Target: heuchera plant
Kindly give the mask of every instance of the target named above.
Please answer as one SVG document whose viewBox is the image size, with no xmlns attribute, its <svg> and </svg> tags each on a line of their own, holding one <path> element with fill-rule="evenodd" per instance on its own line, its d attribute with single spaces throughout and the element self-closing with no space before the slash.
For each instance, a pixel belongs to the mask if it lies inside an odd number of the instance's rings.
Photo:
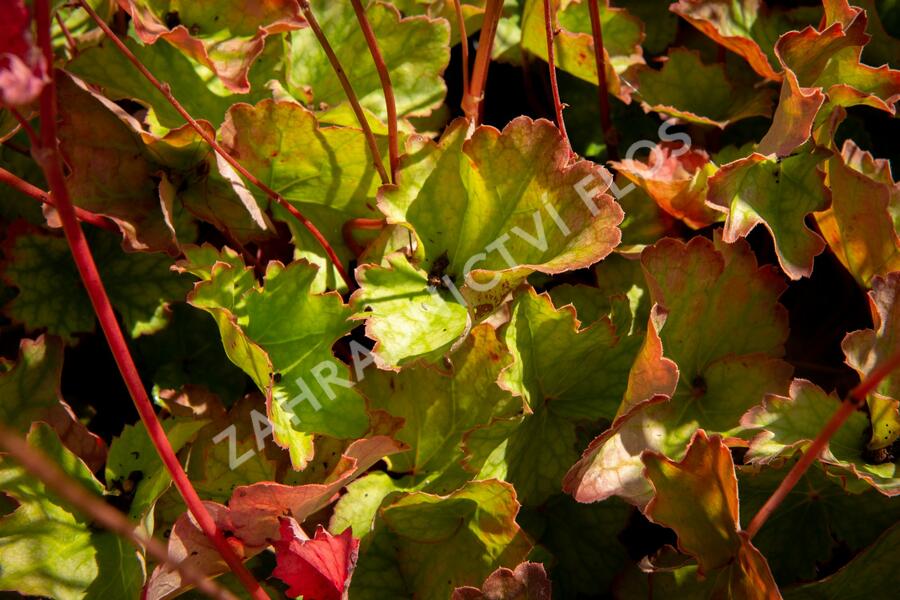
<svg viewBox="0 0 900 600">
<path fill-rule="evenodd" d="M 888 598 L 900 583 L 900 246 L 900 186 L 890 171 L 899 149 L 900 7 L 892 1 L 634 0 L 223 0 L 200 2 L 148 0 L 0 0 L 0 560 L 0 592 L 60 599 L 276 598 L 341 599 L 686 598 Z"/>
</svg>

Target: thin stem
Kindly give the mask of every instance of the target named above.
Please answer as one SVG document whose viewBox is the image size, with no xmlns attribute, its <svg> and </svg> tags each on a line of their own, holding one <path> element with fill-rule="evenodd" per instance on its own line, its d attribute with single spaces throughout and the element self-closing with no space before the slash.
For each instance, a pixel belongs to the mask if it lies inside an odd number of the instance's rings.
<svg viewBox="0 0 900 600">
<path fill-rule="evenodd" d="M 493 46 L 499 19 L 502 13 L 503 0 L 487 0 L 485 6 L 482 26 L 481 30 L 469 87 L 463 94 L 462 108 L 468 120 L 477 125 L 480 120 L 488 70 L 490 63 Z"/>
<path fill-rule="evenodd" d="M 459 31 L 461 44 L 462 78 L 464 91 L 469 90 L 469 56 L 468 39 L 466 31 L 465 20 L 462 9 L 462 0 L 453 0 Z"/>
<path fill-rule="evenodd" d="M 398 119 L 395 98 L 389 72 L 380 50 L 373 31 L 360 0 L 351 0 L 355 12 L 377 70 L 381 83 L 385 100 L 388 122 L 390 174 L 392 183 L 397 183 L 397 172 L 399 165 L 399 152 Z"/>
<path fill-rule="evenodd" d="M 865 403 L 867 396 L 895 369 L 900 365 L 900 351 L 884 361 L 869 373 L 861 383 L 852 390 L 822 429 L 798 461 L 791 469 L 770 497 L 751 520 L 746 532 L 752 538 L 792 490 L 814 461 L 818 458 L 830 439 L 850 416 Z"/>
<path fill-rule="evenodd" d="M 307 0 L 300 0 L 300 6 L 306 20 L 326 55 L 341 85 L 364 134 L 374 159 L 374 164 L 383 184 L 389 183 L 390 179 L 383 165 L 383 161 L 374 135 L 357 97 L 347 77 L 345 72 L 313 13 Z"/>
<path fill-rule="evenodd" d="M 232 549 L 201 501 L 176 455 L 155 412 L 138 373 L 100 277 L 90 249 L 76 217 L 63 172 L 56 131 L 57 106 L 55 79 L 55 72 L 51 67 L 48 74 L 51 81 L 42 89 L 40 100 L 41 134 L 40 147 L 34 149 L 35 157 L 45 173 L 73 257 L 111 351 L 128 390 L 158 454 L 203 533 L 208 537 L 252 597 L 259 600 L 268 599 L 268 596 Z M 53 55 L 50 33 L 50 0 L 35 0 L 38 42 L 48 65 L 52 65 Z"/>
<path fill-rule="evenodd" d="M 31 158 L 30 151 L 24 146 L 20 145 L 14 141 L 9 139 L 1 143 L 3 146 L 17 153 L 26 157 Z"/>
<path fill-rule="evenodd" d="M 617 134 L 612 124 L 610 113 L 609 95 L 606 73 L 606 64 L 601 22 L 600 21 L 598 0 L 588 0 L 596 67 L 598 75 L 598 93 L 601 127 L 606 145 L 608 158 L 612 160 L 618 160 L 617 141 Z"/>
<path fill-rule="evenodd" d="M 147 553 L 159 562 L 181 573 L 183 580 L 211 598 L 223 600 L 236 600 L 235 596 L 198 571 L 188 560 L 180 561 L 169 554 L 164 544 L 152 537 L 139 533 L 138 525 L 129 521 L 123 514 L 91 493 L 78 481 L 65 473 L 39 450 L 33 447 L 13 431 L 0 424 L 0 448 L 11 456 L 27 471 L 63 500 L 96 523 L 126 539 L 138 549 L 146 549 Z"/>
<path fill-rule="evenodd" d="M 315 225 L 277 192 L 260 180 L 246 169 L 219 144 L 183 107 L 172 94 L 169 85 L 161 82 L 140 62 L 121 40 L 88 4 L 85 0 L 78 0 L 81 6 L 91 17 L 123 54 L 155 88 L 161 92 L 173 107 L 210 147 L 235 169 L 239 174 L 287 211 L 309 231 L 326 253 L 348 288 L 353 289 L 355 285 L 334 250 Z"/>
<path fill-rule="evenodd" d="M 0 168 L 0 181 L 22 193 L 52 207 L 56 207 L 49 194 L 1 167 Z M 117 231 L 115 224 L 103 217 L 94 213 L 75 207 L 75 214 L 79 221 L 86 222 L 98 227 L 111 231 Z"/>
<path fill-rule="evenodd" d="M 13 116 L 19 123 L 29 140 L 33 147 L 35 147 L 39 145 L 37 134 L 27 119 L 26 119 L 19 113 L 17 109 L 13 107 L 9 107 L 8 109 Z"/>
<path fill-rule="evenodd" d="M 59 12 L 56 11 L 55 18 L 66 40 L 69 51 L 72 58 L 78 56 L 78 52 L 77 45 L 71 34 L 65 24 Z"/>
<path fill-rule="evenodd" d="M 555 11 L 551 9 L 552 0 L 543 0 L 545 31 L 547 46 L 550 82 L 554 105 L 557 125 L 566 144 L 569 145 L 569 142 L 563 117 L 563 105 L 560 98 L 556 71 L 554 41 L 557 29 Z"/>
</svg>

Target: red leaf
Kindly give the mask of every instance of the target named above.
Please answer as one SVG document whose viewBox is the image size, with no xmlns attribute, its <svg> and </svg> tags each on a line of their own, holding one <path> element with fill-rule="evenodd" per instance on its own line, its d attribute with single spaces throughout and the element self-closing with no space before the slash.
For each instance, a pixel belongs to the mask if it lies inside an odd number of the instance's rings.
<svg viewBox="0 0 900 600">
<path fill-rule="evenodd" d="M 280 522 L 281 540 L 275 543 L 277 565 L 272 574 L 289 585 L 287 593 L 289 597 L 303 596 L 305 600 L 341 600 L 347 588 L 358 557 L 359 540 L 352 537 L 351 528 L 346 529 L 341 535 L 334 536 L 318 525 L 314 538 L 309 539 L 293 518 L 282 518 Z"/>
<path fill-rule="evenodd" d="M 0 0 L 0 76 L 0 105 L 17 106 L 27 104 L 35 100 L 48 79 L 46 73 L 46 66 L 39 50 L 32 43 L 29 14 L 22 0 Z"/>
</svg>

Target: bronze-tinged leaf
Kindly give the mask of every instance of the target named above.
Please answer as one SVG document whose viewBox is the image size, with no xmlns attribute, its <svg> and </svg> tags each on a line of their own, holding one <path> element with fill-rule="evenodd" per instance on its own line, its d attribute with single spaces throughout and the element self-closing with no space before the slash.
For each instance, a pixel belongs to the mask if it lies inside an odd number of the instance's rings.
<svg viewBox="0 0 900 600">
<path fill-rule="evenodd" d="M 702 149 L 694 149 L 669 142 L 665 142 L 656 146 L 645 163 L 631 158 L 612 162 L 611 166 L 619 173 L 641 188 L 667 213 L 685 222 L 688 226 L 697 229 L 710 225 L 722 219 L 720 212 L 706 205 L 709 177 L 717 171 L 716 165 L 710 161 L 709 155 Z"/>
<path fill-rule="evenodd" d="M 640 507 L 650 499 L 652 491 L 642 472 L 641 452 L 648 450 L 659 452 L 674 460 L 682 456 L 693 433 L 699 429 L 730 435 L 740 430 L 740 417 L 769 393 L 786 393 L 793 369 L 780 358 L 787 335 L 787 314 L 777 300 L 785 285 L 773 267 L 759 268 L 749 246 L 743 242 L 730 245 L 696 236 L 689 244 L 667 238 L 644 250 L 642 260 L 654 307 L 648 327 L 648 338 L 632 370 L 626 394 L 611 428 L 596 438 L 566 476 L 563 489 L 582 502 L 597 502 L 615 494 Z M 709 335 L 708 323 L 715 323 L 716 335 Z M 660 341 L 652 337 L 654 328 Z"/>
<path fill-rule="evenodd" d="M 875 328 L 848 333 L 842 342 L 846 363 L 857 371 L 861 378 L 868 376 L 875 368 L 900 350 L 900 272 L 892 272 L 883 277 L 877 276 L 871 281 L 872 289 L 869 293 L 869 304 Z M 872 450 L 887 448 L 900 438 L 900 377 L 895 373 L 885 378 L 867 399 L 872 427 L 872 434 L 867 447 Z"/>
<path fill-rule="evenodd" d="M 644 512 L 651 520 L 676 530 L 680 550 L 696 558 L 699 566 L 698 573 L 714 581 L 711 598 L 772 599 L 781 597 L 766 560 L 740 528 L 739 523 L 737 480 L 730 451 L 718 436 L 709 437 L 700 429 L 694 435 L 683 459 L 678 463 L 657 453 L 647 452 L 642 456 L 647 475 L 654 489 L 654 495 Z"/>
<path fill-rule="evenodd" d="M 189 3 L 173 3 L 163 0 L 117 0 L 120 7 L 130 15 L 137 35 L 143 43 L 152 44 L 162 40 L 173 45 L 198 62 L 212 70 L 230 91 L 243 94 L 250 90 L 248 75 L 251 66 L 261 53 L 268 35 L 299 29 L 307 25 L 300 14 L 299 4 L 294 0 L 269 0 L 262 2 L 251 0 L 225 1 Z"/>
<path fill-rule="evenodd" d="M 816 221 L 823 236 L 834 254 L 862 286 L 869 287 L 875 276 L 885 276 L 894 271 L 900 270 L 900 241 L 890 212 L 893 197 L 900 189 L 892 180 L 888 169 L 886 178 L 879 178 L 877 173 L 865 170 L 865 165 L 874 165 L 875 161 L 869 153 L 862 150 L 851 140 L 847 138 L 840 153 L 835 152 L 826 164 L 828 185 L 831 189 L 832 204 L 829 209 L 815 214 Z"/>
<path fill-rule="evenodd" d="M 480 589 L 470 586 L 454 589 L 451 600 L 550 600 L 552 596 L 551 591 L 551 583 L 542 564 L 530 562 L 525 562 L 517 566 L 514 570 L 503 567 L 499 568 L 487 578 Z"/>
</svg>

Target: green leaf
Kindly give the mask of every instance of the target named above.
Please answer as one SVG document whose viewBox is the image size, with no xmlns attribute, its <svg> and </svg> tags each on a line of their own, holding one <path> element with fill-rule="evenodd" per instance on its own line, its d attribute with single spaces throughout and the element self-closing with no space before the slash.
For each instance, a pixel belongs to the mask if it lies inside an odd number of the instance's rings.
<svg viewBox="0 0 900 600">
<path fill-rule="evenodd" d="M 841 543 L 854 552 L 875 541 L 879 534 L 888 528 L 900 518 L 900 504 L 872 490 L 859 494 L 847 493 L 839 484 L 825 476 L 820 469 L 814 468 L 809 470 L 790 492 L 754 538 L 754 543 L 768 559 L 776 581 L 782 586 L 801 581 L 807 581 L 816 579 L 817 566 L 835 559 L 835 554 L 841 552 Z M 742 524 L 747 525 L 785 477 L 792 462 L 780 468 L 761 468 L 746 467 L 738 470 Z"/>
<path fill-rule="evenodd" d="M 611 428 L 593 441 L 580 460 L 567 474 L 563 487 L 579 501 L 591 503 L 617 494 L 639 506 L 649 501 L 650 487 L 642 476 L 641 451 L 651 449 L 677 461 L 697 428 L 728 435 L 741 430 L 740 420 L 745 411 L 762 401 L 767 393 L 783 393 L 788 387 L 792 367 L 779 359 L 787 333 L 787 314 L 776 300 L 785 286 L 772 267 L 759 268 L 746 242 L 730 245 L 697 237 L 687 244 L 666 238 L 643 252 L 642 261 L 655 307 L 651 314 L 647 336 L 629 375 L 625 396 Z M 715 323 L 716 335 L 705 334 L 707 323 Z"/>
<path fill-rule="evenodd" d="M 447 90 L 442 75 L 450 60 L 450 27 L 448 21 L 421 16 L 401 18 L 400 14 L 391 4 L 376 2 L 367 7 L 366 13 L 389 73 L 399 116 L 427 116 L 443 102 Z M 369 50 L 350 2 L 327 2 L 323 0 L 314 0 L 310 2 L 313 12 L 332 44 L 336 55 L 362 105 L 384 121 L 387 115 L 382 87 Z M 346 96 L 323 50 L 309 28 L 292 33 L 290 37 L 287 79 L 288 91 L 309 106 L 336 105 L 346 101 Z"/>
<path fill-rule="evenodd" d="M 231 105 L 239 101 L 253 103 L 272 95 L 263 85 L 279 67 L 278 61 L 283 60 L 281 43 L 274 41 L 267 43 L 264 52 L 256 60 L 250 74 L 252 86 L 251 94 L 234 94 L 224 86 L 212 71 L 169 43 L 141 44 L 131 39 L 125 39 L 127 47 L 149 71 L 163 77 L 174 95 L 193 118 L 206 120 L 216 128 L 224 121 L 226 112 Z M 111 42 L 101 41 L 96 46 L 83 49 L 66 65 L 66 69 L 85 81 L 102 88 L 106 96 L 113 99 L 130 98 L 138 101 L 152 111 L 155 119 L 162 127 L 174 129 L 184 125 L 185 121 L 158 89 L 151 85 Z"/>
<path fill-rule="evenodd" d="M 298 3 L 287 0 L 273 0 L 261 4 L 252 0 L 237 2 L 218 1 L 213 6 L 209 3 L 172 2 L 165 0 L 129 0 L 120 6 L 130 14 L 138 39 L 147 44 L 159 43 L 160 39 L 171 44 L 215 73 L 227 89 L 237 93 L 249 92 L 248 70 L 263 50 L 268 35 L 301 28 L 305 25 Z"/>
<path fill-rule="evenodd" d="M 0 519 L 0 589 L 31 595 L 48 596 L 62 600 L 79 600 L 99 590 L 101 585 L 95 581 L 102 574 L 108 574 L 107 587 L 116 598 L 138 598 L 141 579 L 140 563 L 134 549 L 116 542 L 112 534 L 94 531 L 90 522 L 61 504 L 42 483 L 8 458 L 0 459 L 0 490 L 19 502 L 16 511 Z M 28 441 L 31 446 L 42 452 L 66 473 L 95 494 L 100 494 L 103 489 L 86 465 L 64 447 L 54 432 L 46 424 L 38 424 L 29 432 Z"/>
<path fill-rule="evenodd" d="M 4 399 L 0 405 L 0 420 L 4 425 L 23 432 L 29 429 L 33 421 L 41 419 L 44 414 L 60 404 L 59 384 L 62 370 L 63 346 L 57 338 L 43 336 L 35 340 L 23 339 L 20 343 L 18 358 L 14 363 L 0 362 L 0 398 Z"/>
<path fill-rule="evenodd" d="M 401 365 L 416 358 L 436 360 L 470 328 L 471 319 L 465 307 L 454 301 L 448 292 L 429 292 L 428 274 L 410 264 L 404 255 L 397 253 L 386 258 L 389 269 L 372 266 L 361 266 L 356 275 L 361 288 L 350 298 L 353 306 L 368 307 L 368 311 L 357 313 L 356 318 L 367 318 L 366 334 L 377 341 L 373 352 L 381 366 Z"/>
<path fill-rule="evenodd" d="M 836 573 L 820 581 L 785 590 L 784 595 L 785 600 L 862 600 L 866 598 L 892 595 L 890 591 L 900 585 L 900 571 L 896 567 L 896 558 L 900 543 L 900 524 L 896 524 L 889 529 L 871 546 L 862 552 Z"/>
<path fill-rule="evenodd" d="M 356 257 L 345 244 L 342 234 L 343 223 L 354 218 L 379 218 L 383 216 L 375 209 L 375 194 L 381 182 L 374 167 L 374 161 L 361 130 L 347 127 L 320 126 L 312 112 L 293 102 L 265 100 L 256 105 L 238 104 L 231 108 L 219 133 L 223 145 L 232 155 L 240 157 L 242 165 L 286 199 L 315 224 L 345 264 Z M 294 233 L 301 255 L 323 267 L 327 264 L 323 250 L 296 219 L 279 208 Z M 256 190 L 257 200 L 264 206 L 270 201 L 266 195 Z M 386 142 L 382 136 L 380 143 L 381 155 L 387 157 Z M 338 277 L 332 273 L 327 283 L 334 289 Z M 331 272 L 331 266 L 321 270 L 320 278 Z"/>
<path fill-rule="evenodd" d="M 818 434 L 840 406 L 840 401 L 833 395 L 828 395 L 816 385 L 803 379 L 797 379 L 791 384 L 790 396 L 770 395 L 763 404 L 749 411 L 742 420 L 742 425 L 750 430 L 759 430 L 750 444 L 746 459 L 752 462 L 766 464 L 777 458 L 792 456 L 807 446 Z M 900 480 L 897 463 L 869 464 L 864 457 L 869 422 L 865 415 L 855 411 L 832 437 L 819 459 L 827 472 L 837 477 L 851 490 L 860 491 L 870 486 L 888 496 L 900 495 Z"/>
<path fill-rule="evenodd" d="M 352 528 L 353 538 L 364 540 L 372 531 L 372 527 L 379 509 L 388 497 L 397 492 L 415 491 L 416 486 L 406 485 L 408 477 L 398 481 L 386 473 L 380 472 L 372 472 L 349 484 L 345 493 L 335 505 L 333 514 L 329 524 L 329 530 L 333 533 L 342 532 L 348 527 Z"/>
<path fill-rule="evenodd" d="M 625 503 L 614 499 L 606 502 L 587 505 L 578 503 L 567 495 L 557 494 L 540 507 L 533 509 L 524 509 L 518 520 L 535 542 L 552 554 L 553 562 L 547 565 L 554 589 L 561 597 L 574 597 L 579 594 L 589 595 L 608 588 L 628 561 L 628 554 L 618 538 L 625 528 L 633 509 Z"/>
<path fill-rule="evenodd" d="M 804 153 L 782 159 L 770 158 L 755 152 L 748 157 L 723 166 L 709 181 L 709 205 L 727 214 L 723 239 L 729 243 L 748 235 L 755 226 L 762 223 L 771 232 L 780 266 L 791 279 L 807 278 L 812 272 L 814 257 L 821 253 L 825 246 L 824 240 L 805 225 L 805 217 L 809 213 L 826 209 L 830 205 L 831 195 L 824 185 L 822 172 L 817 168 L 824 156 L 820 152 Z"/>
<path fill-rule="evenodd" d="M 674 529 L 678 537 L 679 549 L 697 558 L 700 573 L 715 581 L 711 597 L 747 598 L 769 598 L 778 596 L 777 587 L 765 559 L 739 527 L 737 481 L 730 452 L 719 437 L 710 438 L 700 429 L 695 434 L 682 461 L 676 463 L 662 455 L 648 452 L 643 457 L 647 475 L 654 489 L 654 496 L 644 511 L 651 520 Z"/>
<path fill-rule="evenodd" d="M 134 521 L 143 521 L 153 509 L 156 502 L 168 488 L 171 483 L 171 479 L 156 451 L 145 427 L 140 423 L 126 426 L 121 435 L 113 440 L 105 470 L 105 479 L 111 489 L 116 490 L 133 498 L 127 515 Z M 195 438 L 197 434 L 209 421 L 189 419 L 168 419 L 161 423 L 175 453 Z M 154 529 L 149 525 L 148 530 Z M 152 524 L 152 515 L 149 522 Z"/>
<path fill-rule="evenodd" d="M 3 277 L 20 292 L 4 309 L 5 313 L 31 330 L 43 329 L 73 344 L 76 334 L 94 331 L 95 316 L 65 239 L 26 227 L 18 227 L 11 230 L 4 249 Z M 126 331 L 135 337 L 156 332 L 168 324 L 167 306 L 169 302 L 183 299 L 189 289 L 189 281 L 170 271 L 171 260 L 165 255 L 154 253 L 123 253 L 115 236 L 99 230 L 88 231 L 88 241 L 113 306 L 122 317 Z"/>
<path fill-rule="evenodd" d="M 248 380 L 245 374 L 230 362 L 224 351 L 215 324 L 202 312 L 183 302 L 170 306 L 171 320 L 169 326 L 154 335 L 139 337 L 133 347 L 133 353 L 154 386 L 154 395 L 158 396 L 168 390 L 180 390 L 186 385 L 201 386 L 217 396 L 226 405 L 233 405 L 246 391 Z"/>
<path fill-rule="evenodd" d="M 719 63 L 707 65 L 703 63 L 699 52 L 681 48 L 671 48 L 661 70 L 653 70 L 645 66 L 635 68 L 633 75 L 642 103 L 646 111 L 654 111 L 690 122 L 723 128 L 732 123 L 749 117 L 770 115 L 773 97 L 770 88 L 751 89 L 739 88 L 728 79 L 723 65 Z"/>
<path fill-rule="evenodd" d="M 479 585 L 498 567 L 514 567 L 523 560 L 531 548 L 530 542 L 514 520 L 519 508 L 512 486 L 491 480 L 470 483 L 448 496 L 439 496 L 418 492 L 408 494 L 381 508 L 373 537 L 367 548 L 361 549 L 359 562 L 351 583 L 350 596 L 356 598 L 385 598 L 389 594 L 433 600 L 448 598 L 455 588 L 470 585 Z"/>
<path fill-rule="evenodd" d="M 489 315 L 511 290 L 533 271 L 553 274 L 590 265 L 604 258 L 619 243 L 622 211 L 608 195 L 595 196 L 606 187 L 602 180 L 610 176 L 601 167 L 583 160 L 574 160 L 556 128 L 546 121 L 516 118 L 500 132 L 490 127 L 478 127 L 467 141 L 465 120 L 454 121 L 437 144 L 422 139 L 410 140 L 396 186 L 381 189 L 379 206 L 391 223 L 404 224 L 416 232 L 418 270 L 411 268 L 405 259 L 394 259 L 392 276 L 383 266 L 364 267 L 360 289 L 352 299 L 357 305 L 374 309 L 366 327 L 379 343 L 375 351 L 392 366 L 421 356 L 433 359 L 451 346 L 466 325 L 466 318 L 477 320 Z M 429 294 L 427 274 L 441 275 L 440 270 L 459 289 Z M 406 340 L 426 335 L 424 347 L 405 348 Z M 378 281 L 382 289 L 370 290 L 369 281 Z M 423 330 L 438 321 L 442 329 Z M 468 311 L 462 310 L 458 296 L 462 295 Z M 431 297 L 420 307 L 423 298 Z"/>
<path fill-rule="evenodd" d="M 644 37 L 642 23 L 625 9 L 610 7 L 607 1 L 599 4 L 608 92 L 626 102 L 630 102 L 631 88 L 619 77 L 631 66 L 644 63 L 641 46 Z M 588 6 L 587 2 L 569 2 L 564 5 L 554 2 L 560 31 L 554 41 L 556 67 L 590 83 L 597 84 L 598 79 Z M 522 16 L 522 48 L 546 62 L 548 54 L 542 0 L 526 0 Z"/>
<path fill-rule="evenodd" d="M 512 361 L 490 325 L 480 325 L 474 329 L 459 349 L 450 355 L 447 375 L 421 363 L 403 368 L 399 373 L 377 370 L 367 375 L 359 384 L 371 407 L 403 419 L 403 425 L 395 435 L 396 439 L 409 445 L 410 451 L 392 456 L 389 461 L 392 472 L 412 474 L 419 481 L 438 477 L 463 458 L 459 447 L 464 433 L 497 417 L 509 417 L 522 411 L 522 401 L 497 385 L 497 379 L 503 368 Z"/>
<path fill-rule="evenodd" d="M 576 424 L 612 418 L 625 390 L 627 375 L 641 342 L 640 336 L 619 336 L 608 316 L 584 329 L 579 329 L 574 311 L 564 308 L 556 310 L 548 297 L 529 289 L 516 300 L 512 307 L 509 325 L 504 329 L 503 338 L 515 361 L 500 374 L 499 385 L 523 397 L 529 408 L 526 414 L 477 429 L 466 437 L 467 467 L 477 472 L 482 470 L 487 461 L 489 472 L 478 477 L 501 477 L 515 485 L 522 505 L 538 505 L 561 489 L 563 477 L 571 464 L 577 460 Z M 565 364 L 579 364 L 585 369 L 585 375 L 577 378 L 559 366 Z M 496 471 L 502 462 L 502 475 Z"/>
<path fill-rule="evenodd" d="M 313 294 L 312 289 L 318 269 L 302 260 L 284 267 L 275 261 L 269 264 L 263 285 L 256 284 L 252 270 L 241 265 L 215 264 L 209 279 L 197 285 L 189 298 L 191 304 L 208 312 L 216 319 L 228 357 L 252 378 L 262 392 L 273 395 L 267 407 L 276 442 L 290 451 L 293 464 L 300 469 L 312 456 L 312 434 L 317 433 L 342 438 L 354 438 L 363 434 L 369 426 L 363 399 L 352 387 L 348 368 L 334 357 L 331 346 L 353 328 L 349 309 L 337 294 Z"/>
<path fill-rule="evenodd" d="M 17 360 L 11 364 L 0 358 L 0 422 L 24 434 L 35 421 L 43 421 L 50 425 L 60 437 L 64 446 L 85 461 L 91 470 L 98 470 L 106 460 L 107 448 L 104 441 L 89 431 L 85 425 L 77 419 L 70 406 L 63 401 L 60 390 L 63 362 L 64 346 L 59 338 L 42 335 L 35 340 L 25 338 L 20 341 Z"/>
</svg>

